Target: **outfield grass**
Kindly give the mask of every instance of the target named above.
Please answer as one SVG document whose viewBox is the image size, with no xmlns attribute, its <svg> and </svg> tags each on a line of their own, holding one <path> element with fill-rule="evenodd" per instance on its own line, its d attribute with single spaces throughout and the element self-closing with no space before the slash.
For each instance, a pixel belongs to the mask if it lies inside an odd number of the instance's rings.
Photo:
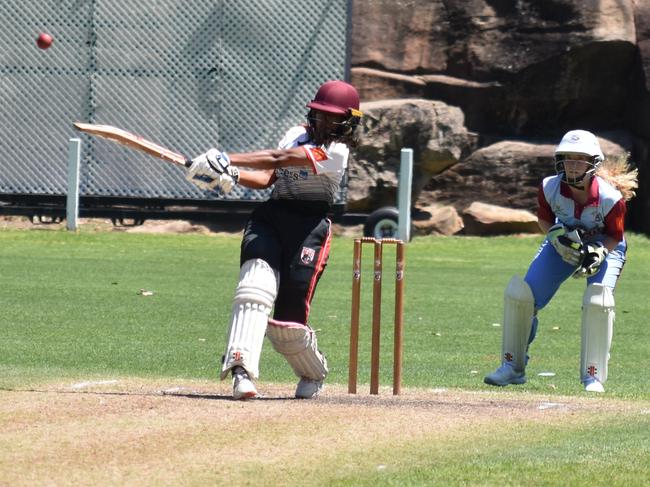
<svg viewBox="0 0 650 487">
<path fill-rule="evenodd" d="M 503 289 L 513 273 L 523 274 L 539 243 L 540 236 L 485 238 L 417 238 L 407 247 L 403 395 L 393 402 L 388 391 L 376 398 L 368 398 L 372 251 L 365 254 L 359 396 L 346 396 L 351 280 L 352 240 L 335 238 L 330 262 L 312 305 L 312 323 L 330 363 L 329 387 L 321 401 L 290 401 L 295 379 L 286 362 L 267 344 L 263 352 L 260 387 L 269 400 L 242 402 L 226 400 L 230 385 L 217 382 L 219 358 L 223 350 L 232 295 L 238 278 L 238 236 L 175 235 L 9 230 L 0 232 L 0 425 L 0 481 L 13 485 L 298 485 L 302 486 L 423 485 L 646 485 L 649 472 L 650 383 L 648 371 L 650 239 L 631 234 L 628 261 L 616 293 L 617 315 L 606 395 L 585 394 L 579 382 L 580 306 L 584 281 L 569 280 L 541 315 L 538 338 L 531 348 L 528 384 L 500 389 L 484 385 L 481 378 L 499 363 Z M 391 382 L 393 253 L 386 249 L 381 383 L 387 389 Z M 174 384 L 199 393 L 160 394 Z M 99 382 L 80 391 L 73 381 Z M 539 377 L 538 372 L 555 372 L 555 377 Z"/>
<path fill-rule="evenodd" d="M 64 376 L 97 375 L 214 378 L 223 349 L 231 300 L 238 274 L 239 236 L 167 235 L 49 231 L 5 231 L 0 233 L 2 307 L 0 353 L 0 385 L 5 387 Z M 499 363 L 500 345 L 503 289 L 513 273 L 524 273 L 541 237 L 537 236 L 485 238 L 416 238 L 407 248 L 403 385 L 427 388 L 452 387 L 485 390 L 482 377 Z M 607 390 L 609 397 L 650 399 L 649 367 L 647 318 L 649 311 L 647 283 L 650 272 L 650 240 L 631 234 L 628 261 L 616 292 L 617 314 Z M 582 394 L 578 379 L 580 307 L 583 281 L 567 281 L 550 305 L 541 312 L 538 336 L 530 351 L 529 383 L 516 389 L 520 391 Z M 320 331 L 318 340 L 332 367 L 328 382 L 344 384 L 347 380 L 352 247 L 351 239 L 335 238 L 329 263 L 312 306 L 312 326 Z M 386 248 L 385 263 L 381 383 L 387 386 L 391 380 L 393 280 L 394 252 Z M 369 335 L 372 252 L 367 251 L 364 258 L 360 383 L 369 381 Z M 262 357 L 261 381 L 294 382 L 294 376 L 282 358 L 267 344 Z M 555 372 L 555 378 L 537 377 L 538 372 Z M 152 297 L 139 294 L 141 289 L 153 292 Z"/>
</svg>

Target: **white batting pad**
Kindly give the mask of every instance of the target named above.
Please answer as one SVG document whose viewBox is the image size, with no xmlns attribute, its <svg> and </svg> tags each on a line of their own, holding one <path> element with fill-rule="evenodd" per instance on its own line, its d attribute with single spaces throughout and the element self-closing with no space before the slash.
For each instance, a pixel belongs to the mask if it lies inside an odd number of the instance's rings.
<svg viewBox="0 0 650 487">
<path fill-rule="evenodd" d="M 233 366 L 241 366 L 245 368 L 251 378 L 255 379 L 259 377 L 259 361 L 269 316 L 277 294 L 277 278 L 272 268 L 263 259 L 252 259 L 245 262 L 241 267 L 239 281 L 234 298 L 226 351 L 220 377 L 224 380 Z"/>
<path fill-rule="evenodd" d="M 607 379 L 609 352 L 611 346 L 615 316 L 615 303 L 613 294 L 609 288 L 601 284 L 594 283 L 587 286 L 583 298 L 581 334 L 581 380 L 587 375 L 594 376 L 602 385 Z"/>
<path fill-rule="evenodd" d="M 267 335 L 275 350 L 285 357 L 297 376 L 315 380 L 322 380 L 328 375 L 328 368 L 326 358 L 318 349 L 315 331 L 308 326 L 293 322 L 282 322 L 270 319 L 267 331 Z"/>
<path fill-rule="evenodd" d="M 511 362 L 516 371 L 525 371 L 525 356 L 532 324 L 532 320 L 534 312 L 534 297 L 528 284 L 520 276 L 514 275 L 509 282 L 504 293 L 504 315 L 502 349 L 502 360 Z"/>
</svg>

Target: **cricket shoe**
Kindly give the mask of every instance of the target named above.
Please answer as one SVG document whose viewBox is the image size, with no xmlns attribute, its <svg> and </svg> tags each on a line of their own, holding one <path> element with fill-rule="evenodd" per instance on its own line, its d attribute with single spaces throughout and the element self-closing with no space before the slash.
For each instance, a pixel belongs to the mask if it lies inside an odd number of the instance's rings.
<svg viewBox="0 0 650 487">
<path fill-rule="evenodd" d="M 498 386 L 505 386 L 511 384 L 523 384 L 527 381 L 524 370 L 520 372 L 515 370 L 511 363 L 505 362 L 500 367 L 490 374 L 485 377 L 484 381 L 486 384 Z"/>
<path fill-rule="evenodd" d="M 318 380 L 310 379 L 302 376 L 296 388 L 295 397 L 299 399 L 310 399 L 318 397 L 324 386 L 322 380 Z"/>
<path fill-rule="evenodd" d="M 583 378 L 582 382 L 585 388 L 585 391 L 590 392 L 596 392 L 601 393 L 605 392 L 604 388 L 602 384 L 598 379 L 590 375 L 588 375 Z"/>
<path fill-rule="evenodd" d="M 258 393 L 246 370 L 242 367 L 238 366 L 233 368 L 232 374 L 233 378 L 233 399 L 238 400 L 242 400 L 256 397 Z"/>
</svg>

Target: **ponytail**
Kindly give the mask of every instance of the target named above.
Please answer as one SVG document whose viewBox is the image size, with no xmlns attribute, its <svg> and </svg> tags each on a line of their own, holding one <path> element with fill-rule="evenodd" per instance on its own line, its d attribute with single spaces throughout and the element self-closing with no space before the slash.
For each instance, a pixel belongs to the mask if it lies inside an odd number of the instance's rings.
<svg viewBox="0 0 650 487">
<path fill-rule="evenodd" d="M 636 195 L 635 191 L 638 187 L 638 169 L 631 167 L 629 161 L 629 152 L 615 156 L 606 158 L 598 167 L 595 174 L 608 182 L 621 192 L 624 200 L 628 201 Z"/>
</svg>

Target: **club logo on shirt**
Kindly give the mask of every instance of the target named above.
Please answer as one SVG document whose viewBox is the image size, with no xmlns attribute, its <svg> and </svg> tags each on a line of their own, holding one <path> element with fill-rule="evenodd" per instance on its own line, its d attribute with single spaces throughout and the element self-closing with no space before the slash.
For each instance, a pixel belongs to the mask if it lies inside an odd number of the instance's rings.
<svg viewBox="0 0 650 487">
<path fill-rule="evenodd" d="M 315 256 L 315 250 L 307 247 L 303 247 L 301 252 L 301 256 L 300 258 L 302 263 L 304 264 L 308 264 L 312 262 Z"/>
<path fill-rule="evenodd" d="M 319 162 L 324 161 L 328 159 L 328 155 L 327 154 L 322 148 L 318 147 L 312 147 L 308 149 L 311 155 L 314 160 Z"/>
</svg>

